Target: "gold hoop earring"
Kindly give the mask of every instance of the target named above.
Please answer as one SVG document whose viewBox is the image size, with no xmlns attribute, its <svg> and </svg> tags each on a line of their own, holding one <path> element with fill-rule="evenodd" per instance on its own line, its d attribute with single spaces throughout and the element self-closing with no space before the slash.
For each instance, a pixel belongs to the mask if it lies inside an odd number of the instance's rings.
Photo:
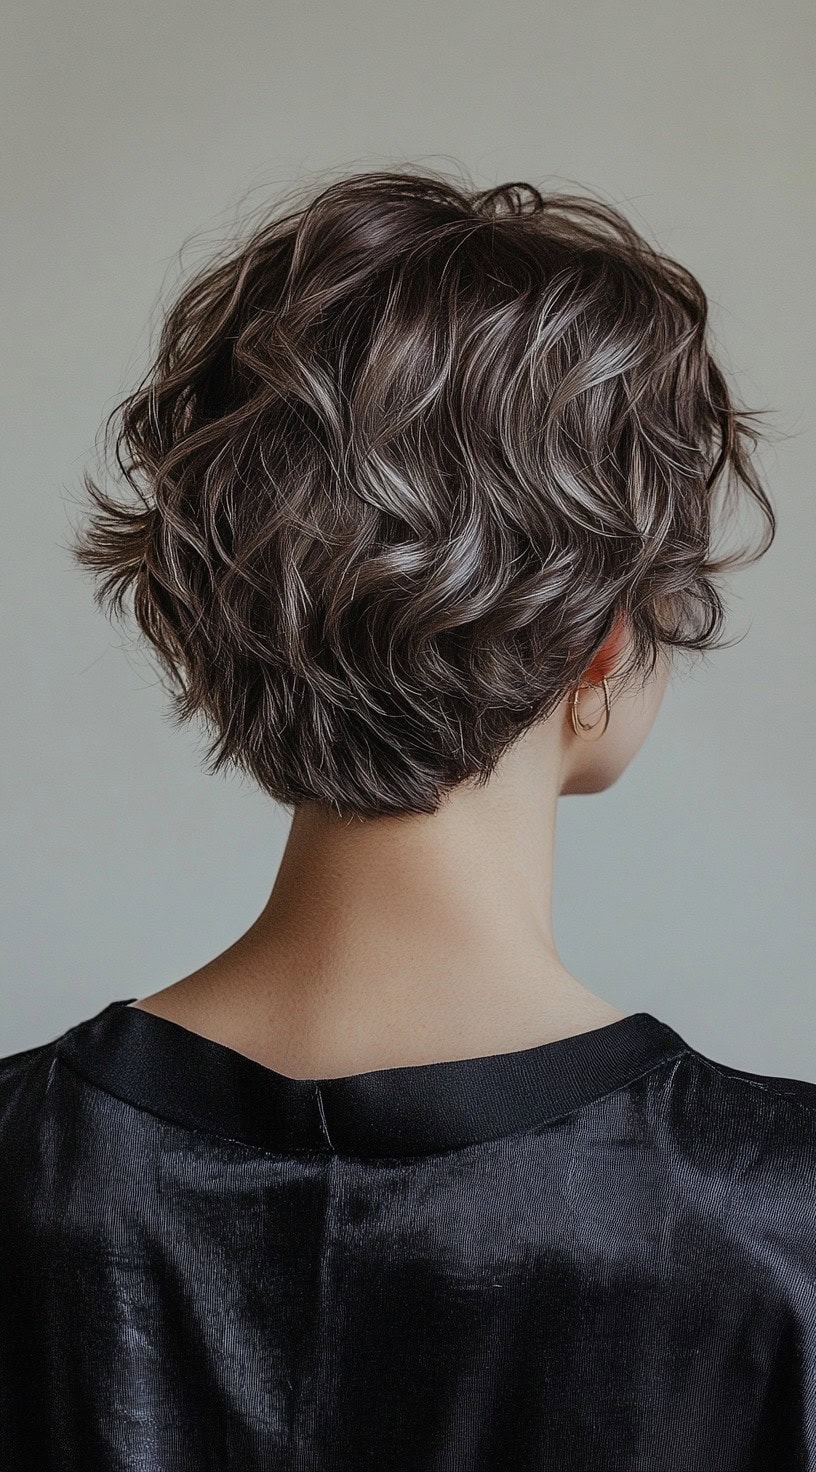
<svg viewBox="0 0 816 1472">
<path fill-rule="evenodd" d="M 598 688 L 591 682 L 582 682 L 576 687 L 571 700 L 570 712 L 572 726 L 575 734 L 584 740 L 593 741 L 600 739 L 608 728 L 611 711 L 611 700 L 607 681 L 604 677 L 600 683 L 603 688 L 604 702 L 604 710 L 602 716 L 597 721 L 590 723 L 582 721 L 578 713 L 578 702 L 581 689 Z M 591 732 L 598 734 L 587 735 Z M 600 724 L 602 729 L 597 730 Z"/>
</svg>

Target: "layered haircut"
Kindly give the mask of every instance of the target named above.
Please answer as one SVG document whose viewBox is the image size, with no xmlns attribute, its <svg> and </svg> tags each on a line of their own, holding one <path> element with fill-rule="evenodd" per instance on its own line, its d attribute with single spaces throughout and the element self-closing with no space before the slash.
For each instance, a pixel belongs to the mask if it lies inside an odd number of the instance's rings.
<svg viewBox="0 0 816 1472">
<path fill-rule="evenodd" d="M 74 550 L 98 578 L 96 599 L 114 613 L 130 608 L 168 678 L 177 718 L 204 717 L 210 771 L 234 763 L 284 805 L 313 801 L 358 818 L 433 812 L 451 787 L 487 781 L 502 753 L 574 688 L 621 615 L 632 639 L 620 683 L 649 678 L 661 651 L 709 649 L 723 642 L 724 605 L 714 580 L 727 569 L 761 556 L 774 536 L 774 514 L 754 464 L 758 413 L 738 408 L 710 348 L 706 295 L 693 274 L 649 245 L 616 208 L 588 194 L 543 193 L 523 182 L 482 190 L 438 174 L 410 169 L 347 176 L 278 209 L 187 281 L 165 313 L 147 374 L 105 421 L 125 490 L 114 492 L 85 472 L 92 504 Z M 761 514 L 754 543 L 717 556 L 714 527 L 746 497 Z"/>
</svg>

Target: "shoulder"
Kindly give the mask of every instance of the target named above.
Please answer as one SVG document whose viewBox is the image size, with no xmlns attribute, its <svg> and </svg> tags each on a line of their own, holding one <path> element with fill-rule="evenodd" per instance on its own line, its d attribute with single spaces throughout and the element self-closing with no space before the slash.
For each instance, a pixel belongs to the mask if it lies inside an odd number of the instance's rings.
<svg viewBox="0 0 816 1472">
<path fill-rule="evenodd" d="M 71 1041 L 96 1028 L 117 1004 L 113 1002 L 92 1016 L 82 1018 L 59 1033 L 30 1047 L 0 1057 L 0 1146 L 16 1122 L 32 1121 L 37 1117 L 47 1118 L 50 1127 L 53 1119 L 72 1109 L 76 1101 L 76 1086 L 88 1083 L 73 1064 Z"/>
<path fill-rule="evenodd" d="M 98 1091 L 89 1088 L 88 1083 L 71 1065 L 70 1042 L 72 1036 L 93 1025 L 94 1018 L 83 1020 L 33 1046 L 0 1057 L 0 1169 L 7 1168 L 5 1183 L 9 1182 L 8 1167 L 11 1162 L 31 1162 L 31 1170 L 42 1168 L 44 1156 L 53 1161 L 67 1136 L 75 1140 L 80 1121 L 94 1113 L 91 1104 Z"/>
<path fill-rule="evenodd" d="M 666 1105 L 667 1138 L 671 1152 L 678 1156 L 678 1170 L 687 1169 L 713 1199 L 744 1207 L 753 1203 L 761 1214 L 793 1217 L 816 1248 L 816 1084 L 797 1078 L 759 1074 L 721 1062 L 688 1045 L 671 1068 Z"/>
<path fill-rule="evenodd" d="M 0 1185 L 4 1208 L 0 1216 L 0 1241 L 5 1268 L 10 1248 L 16 1252 L 15 1244 L 28 1238 L 31 1217 L 41 1218 L 44 1203 L 51 1194 L 52 1156 L 60 1150 L 59 1142 L 64 1133 L 65 1106 L 55 1106 L 55 1095 L 59 1093 L 56 1039 L 0 1058 Z M 64 1122 L 55 1130 L 55 1115 Z"/>
<path fill-rule="evenodd" d="M 117 1186 L 130 1191 L 139 1183 L 134 1175 L 133 1131 L 123 1129 L 118 1100 L 96 1087 L 72 1066 L 64 1045 L 76 1028 L 69 1029 L 35 1046 L 0 1057 L 0 1187 L 4 1205 L 0 1217 L 0 1274 L 7 1276 L 13 1264 L 27 1264 L 24 1271 L 33 1271 L 34 1258 L 48 1273 L 68 1244 L 80 1251 L 87 1238 L 88 1212 L 97 1209 L 104 1215 L 113 1212 Z"/>
<path fill-rule="evenodd" d="M 47 1074 L 55 1058 L 59 1039 L 52 1039 L 46 1042 L 0 1057 L 0 1125 L 8 1112 L 13 1110 Z"/>
<path fill-rule="evenodd" d="M 796 1120 L 806 1133 L 816 1125 L 816 1083 L 793 1077 L 768 1075 L 747 1071 L 713 1059 L 698 1050 L 690 1048 L 689 1053 L 709 1080 L 712 1088 L 735 1099 L 749 1101 L 762 1112 L 779 1121 L 790 1119 L 793 1124 Z"/>
<path fill-rule="evenodd" d="M 735 1128 L 740 1135 L 750 1126 L 782 1141 L 788 1139 L 804 1144 L 814 1141 L 816 1129 L 816 1084 L 799 1078 L 768 1075 L 745 1070 L 716 1059 L 687 1044 L 680 1058 L 679 1084 L 685 1083 L 703 1108 L 718 1108 L 724 1134 Z"/>
<path fill-rule="evenodd" d="M 48 1095 L 56 1061 L 58 1038 L 40 1044 L 0 1058 L 0 1152 L 6 1153 L 7 1147 L 20 1137 L 25 1137 L 41 1118 L 43 1106 Z"/>
</svg>

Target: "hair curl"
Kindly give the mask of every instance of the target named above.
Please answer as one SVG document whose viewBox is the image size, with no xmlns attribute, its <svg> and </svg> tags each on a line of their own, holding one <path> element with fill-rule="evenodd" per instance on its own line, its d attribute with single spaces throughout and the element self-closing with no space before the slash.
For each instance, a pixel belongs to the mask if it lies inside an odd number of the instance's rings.
<svg viewBox="0 0 816 1472">
<path fill-rule="evenodd" d="M 542 192 L 523 182 L 480 191 L 428 172 L 379 172 L 348 176 L 273 217 L 196 274 L 166 313 L 150 369 L 105 422 L 130 494 L 118 500 L 85 474 L 94 509 L 73 550 L 98 576 L 97 601 L 121 615 L 126 598 L 169 679 L 178 720 L 202 715 L 210 733 L 209 770 L 234 762 L 285 805 L 315 800 L 347 816 L 431 813 L 454 784 L 487 780 L 504 750 L 574 687 L 622 613 L 631 633 L 631 658 L 619 678 L 651 672 L 661 649 L 705 650 L 723 642 L 724 605 L 712 579 L 727 568 L 760 557 L 775 536 L 774 513 L 751 460 L 757 413 L 738 409 L 707 345 L 707 298 L 693 274 L 649 245 L 615 208 L 590 196 Z M 764 519 L 759 545 L 716 558 L 711 547 L 715 493 L 732 503 L 746 491 Z"/>
</svg>

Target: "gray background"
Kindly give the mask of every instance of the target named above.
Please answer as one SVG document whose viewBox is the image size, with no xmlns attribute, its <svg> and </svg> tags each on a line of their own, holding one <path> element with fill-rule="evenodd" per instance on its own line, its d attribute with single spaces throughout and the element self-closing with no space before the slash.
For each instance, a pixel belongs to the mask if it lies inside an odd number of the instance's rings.
<svg viewBox="0 0 816 1472">
<path fill-rule="evenodd" d="M 813 469 L 814 425 L 812 10 L 801 0 L 558 4 L 432 0 L 284 4 L 89 0 L 82 6 L 27 2 L 8 9 L 2 85 L 5 214 L 2 455 L 3 935 L 0 1054 L 46 1040 L 116 998 L 139 996 L 177 979 L 231 942 L 266 901 L 286 833 L 287 817 L 240 778 L 207 778 L 197 766 L 201 738 L 171 728 L 153 666 L 93 608 L 90 582 L 72 567 L 67 548 L 102 416 L 139 376 L 164 292 L 235 228 L 235 219 L 307 177 L 413 161 L 443 168 L 461 162 L 482 185 L 509 178 L 600 191 L 698 274 L 710 296 L 717 341 L 745 401 L 774 409 L 775 438 L 762 456 L 781 524 L 772 553 L 730 583 L 731 630 L 741 641 L 676 676 L 648 744 L 615 789 L 560 804 L 555 930 L 563 961 L 591 988 L 623 1008 L 656 1011 L 705 1052 L 738 1067 L 816 1079 L 816 1021 L 810 916 L 814 871 Z"/>
</svg>

